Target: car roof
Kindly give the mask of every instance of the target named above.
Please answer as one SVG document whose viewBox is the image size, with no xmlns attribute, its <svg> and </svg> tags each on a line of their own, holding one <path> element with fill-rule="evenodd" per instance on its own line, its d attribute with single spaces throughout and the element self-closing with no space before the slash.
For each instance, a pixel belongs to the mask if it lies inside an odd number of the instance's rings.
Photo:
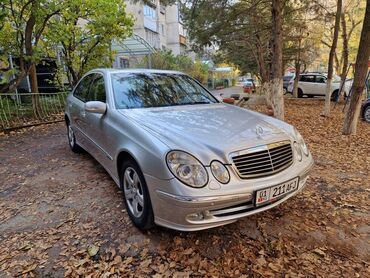
<svg viewBox="0 0 370 278">
<path fill-rule="evenodd" d="M 128 69 L 124 69 L 106 68 L 99 68 L 92 70 L 89 72 L 93 72 L 110 73 L 108 74 L 117 73 L 153 73 L 172 74 L 185 74 L 185 73 L 178 71 L 169 70 L 149 69 L 142 68 Z"/>
</svg>

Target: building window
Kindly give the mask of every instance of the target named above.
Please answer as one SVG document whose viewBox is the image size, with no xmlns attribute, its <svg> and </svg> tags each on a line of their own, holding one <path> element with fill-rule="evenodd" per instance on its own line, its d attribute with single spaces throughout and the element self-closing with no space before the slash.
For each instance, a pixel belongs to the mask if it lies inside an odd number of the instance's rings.
<svg viewBox="0 0 370 278">
<path fill-rule="evenodd" d="M 145 29 L 145 38 L 146 40 L 152 47 L 159 48 L 159 37 L 157 33 L 152 31 L 148 29 Z"/>
<path fill-rule="evenodd" d="M 120 68 L 129 68 L 129 59 L 124 57 L 120 57 L 119 64 L 120 62 Z"/>
<path fill-rule="evenodd" d="M 157 16 L 156 11 L 156 9 L 148 5 L 144 5 L 144 16 L 150 18 L 154 20 L 156 20 Z"/>
<path fill-rule="evenodd" d="M 165 4 L 160 2 L 160 8 L 159 9 L 162 14 L 165 14 L 166 8 Z"/>
<path fill-rule="evenodd" d="M 149 29 L 155 32 L 159 32 L 158 28 L 159 28 L 157 21 L 157 12 L 155 8 L 149 5 L 144 5 L 144 27 Z"/>
<path fill-rule="evenodd" d="M 161 24 L 161 33 L 164 37 L 165 35 L 165 28 L 164 24 Z"/>
</svg>

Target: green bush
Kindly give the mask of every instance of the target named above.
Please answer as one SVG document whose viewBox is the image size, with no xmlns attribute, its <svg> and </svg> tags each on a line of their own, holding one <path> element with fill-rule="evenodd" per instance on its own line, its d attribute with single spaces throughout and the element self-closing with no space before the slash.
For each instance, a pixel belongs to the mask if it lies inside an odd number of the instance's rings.
<svg viewBox="0 0 370 278">
<path fill-rule="evenodd" d="M 183 72 L 191 76 L 196 79 L 203 84 L 207 81 L 208 75 L 208 66 L 198 61 L 193 62 L 193 61 L 189 56 L 183 55 L 179 55 L 175 56 L 171 51 L 167 51 L 161 50 L 163 51 L 158 51 L 152 54 L 150 58 L 151 60 L 151 68 L 156 69 L 171 70 L 175 70 Z M 142 66 L 147 67 L 149 60 L 148 62 L 149 57 L 148 56 L 144 58 Z"/>
</svg>

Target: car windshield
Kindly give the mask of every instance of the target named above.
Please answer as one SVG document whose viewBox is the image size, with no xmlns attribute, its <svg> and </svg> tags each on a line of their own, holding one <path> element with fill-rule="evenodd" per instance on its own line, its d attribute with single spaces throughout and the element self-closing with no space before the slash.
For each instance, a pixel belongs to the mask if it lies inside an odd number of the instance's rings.
<svg viewBox="0 0 370 278">
<path fill-rule="evenodd" d="M 122 109 L 169 106 L 180 105 L 203 104 L 217 103 L 218 101 L 206 90 L 190 77 L 181 74 L 147 73 L 116 73 L 112 75 L 112 83 L 115 101 L 117 108 Z"/>
</svg>

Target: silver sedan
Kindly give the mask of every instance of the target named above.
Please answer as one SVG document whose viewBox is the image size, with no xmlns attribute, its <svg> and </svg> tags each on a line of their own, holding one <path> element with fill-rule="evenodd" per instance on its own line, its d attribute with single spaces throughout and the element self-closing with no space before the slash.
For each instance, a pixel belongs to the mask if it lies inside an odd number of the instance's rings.
<svg viewBox="0 0 370 278">
<path fill-rule="evenodd" d="M 302 137 L 294 127 L 277 119 L 231 105 L 221 103 L 196 81 L 183 73 L 173 71 L 96 69 L 86 74 L 68 96 L 65 114 L 70 148 L 75 152 L 85 149 L 103 166 L 123 192 L 123 198 L 129 216 L 135 225 L 142 229 L 149 229 L 155 224 L 178 230 L 191 231 L 209 228 L 231 223 L 243 217 L 270 209 L 285 201 L 303 189 L 313 164 L 313 159 Z"/>
</svg>

